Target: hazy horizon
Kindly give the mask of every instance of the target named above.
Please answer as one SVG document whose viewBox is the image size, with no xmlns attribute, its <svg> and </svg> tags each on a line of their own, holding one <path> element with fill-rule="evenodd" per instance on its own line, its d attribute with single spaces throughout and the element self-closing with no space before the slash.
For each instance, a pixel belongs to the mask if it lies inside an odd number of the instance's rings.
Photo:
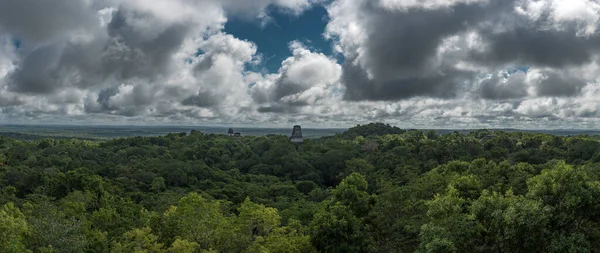
<svg viewBox="0 0 600 253">
<path fill-rule="evenodd" d="M 206 129 L 213 129 L 226 130 L 230 128 L 237 129 L 265 129 L 292 131 L 293 125 L 286 127 L 281 126 L 279 127 L 251 126 L 238 126 L 216 125 L 129 125 L 125 124 L 121 125 L 110 125 L 92 124 L 88 125 L 78 124 L 0 124 L 0 129 L 3 127 L 12 127 L 25 128 L 29 127 L 34 128 L 51 128 L 55 129 L 74 128 L 118 128 L 122 129 L 149 128 L 164 128 L 179 129 L 188 131 Z M 579 132 L 581 131 L 596 132 L 600 133 L 600 129 L 584 129 L 566 128 L 546 129 L 508 128 L 405 128 L 399 127 L 400 129 L 407 130 L 416 130 L 425 131 L 429 130 L 446 131 L 470 131 L 485 130 L 500 131 L 504 130 L 519 131 L 564 131 Z M 341 130 L 345 131 L 353 127 L 306 127 L 301 125 L 302 129 L 309 130 Z"/>
<path fill-rule="evenodd" d="M 86 124 L 76 123 L 72 124 L 60 123 L 0 123 L 0 126 L 15 126 L 38 127 L 88 127 L 92 128 L 99 127 L 120 127 L 124 128 L 129 127 L 152 128 L 160 128 L 164 127 L 173 128 L 215 128 L 226 129 L 230 128 L 249 129 L 288 129 L 292 129 L 294 125 L 284 126 L 265 126 L 243 125 L 207 125 L 195 124 L 183 125 L 175 124 L 171 125 L 167 124 Z M 535 131 L 596 131 L 600 132 L 600 128 L 521 128 L 499 127 L 463 128 L 423 128 L 403 127 L 392 125 L 407 130 L 512 130 Z M 346 127 L 331 127 L 311 126 L 299 125 L 304 129 L 318 129 L 341 130 L 346 130 L 357 125 Z M 359 125 L 365 125 L 371 123 L 366 123 L 364 124 L 356 124 Z M 382 123 L 380 122 L 370 122 L 373 123 Z"/>
</svg>

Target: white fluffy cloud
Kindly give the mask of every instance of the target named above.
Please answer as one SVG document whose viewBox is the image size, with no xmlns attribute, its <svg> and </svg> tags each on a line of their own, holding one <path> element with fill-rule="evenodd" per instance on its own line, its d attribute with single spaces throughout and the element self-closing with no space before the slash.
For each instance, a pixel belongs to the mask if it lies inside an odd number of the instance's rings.
<svg viewBox="0 0 600 253">
<path fill-rule="evenodd" d="M 311 110 L 316 106 L 337 101 L 336 93 L 339 93 L 339 80 L 341 73 L 341 66 L 333 59 L 328 57 L 321 53 L 312 52 L 299 42 L 295 41 L 289 44 L 293 55 L 282 62 L 282 65 L 277 74 L 270 74 L 256 80 L 251 89 L 252 97 L 262 107 L 258 110 L 262 112 L 296 113 L 306 109 Z"/>
<path fill-rule="evenodd" d="M 545 18 L 550 22 L 554 29 L 570 29 L 567 27 L 574 24 L 577 28 L 577 33 L 582 36 L 586 36 L 593 35 L 597 30 L 600 17 L 600 2 L 593 0 L 571 0 L 567 1 L 559 0 L 522 0 L 517 2 L 516 7 L 516 12 L 525 16 L 534 21 L 538 21 Z"/>
<path fill-rule="evenodd" d="M 381 6 L 387 9 L 397 9 L 407 11 L 411 9 L 434 9 L 445 8 L 453 6 L 459 4 L 469 4 L 485 2 L 489 0 L 382 0 L 378 2 Z"/>
</svg>

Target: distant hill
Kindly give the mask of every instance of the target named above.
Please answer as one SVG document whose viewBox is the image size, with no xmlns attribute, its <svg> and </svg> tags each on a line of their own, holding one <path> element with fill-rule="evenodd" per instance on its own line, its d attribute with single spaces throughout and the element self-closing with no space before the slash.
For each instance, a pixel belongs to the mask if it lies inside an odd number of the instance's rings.
<svg viewBox="0 0 600 253">
<path fill-rule="evenodd" d="M 352 139 L 359 136 L 367 137 L 369 136 L 376 135 L 374 136 L 389 134 L 401 134 L 407 131 L 397 127 L 382 123 L 371 123 L 366 125 L 358 125 L 349 129 L 342 134 L 341 133 L 341 137 L 349 139 Z"/>
</svg>

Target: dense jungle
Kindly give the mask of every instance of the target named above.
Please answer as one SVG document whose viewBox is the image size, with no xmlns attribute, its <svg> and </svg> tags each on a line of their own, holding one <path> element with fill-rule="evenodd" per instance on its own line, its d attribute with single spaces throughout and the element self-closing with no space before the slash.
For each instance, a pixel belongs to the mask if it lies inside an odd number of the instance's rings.
<svg viewBox="0 0 600 253">
<path fill-rule="evenodd" d="M 56 139 L 22 140 L 0 137 L 0 252 L 260 252 L 600 252 L 600 144 L 597 136 L 555 136 L 550 134 L 480 130 L 464 133 L 439 134 L 433 131 L 406 130 L 380 123 L 355 126 L 343 133 L 293 144 L 285 135 L 249 136 L 234 137 L 197 131 L 153 137 L 136 137 L 107 140 Z"/>
</svg>

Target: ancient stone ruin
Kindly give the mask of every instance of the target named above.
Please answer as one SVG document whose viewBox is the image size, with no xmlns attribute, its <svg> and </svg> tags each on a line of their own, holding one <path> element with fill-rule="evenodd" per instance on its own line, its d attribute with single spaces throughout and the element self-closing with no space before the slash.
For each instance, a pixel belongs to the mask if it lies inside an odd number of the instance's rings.
<svg viewBox="0 0 600 253">
<path fill-rule="evenodd" d="M 294 143 L 303 143 L 303 140 L 301 126 L 297 125 L 293 127 L 292 137 L 291 135 L 290 140 Z"/>
</svg>

